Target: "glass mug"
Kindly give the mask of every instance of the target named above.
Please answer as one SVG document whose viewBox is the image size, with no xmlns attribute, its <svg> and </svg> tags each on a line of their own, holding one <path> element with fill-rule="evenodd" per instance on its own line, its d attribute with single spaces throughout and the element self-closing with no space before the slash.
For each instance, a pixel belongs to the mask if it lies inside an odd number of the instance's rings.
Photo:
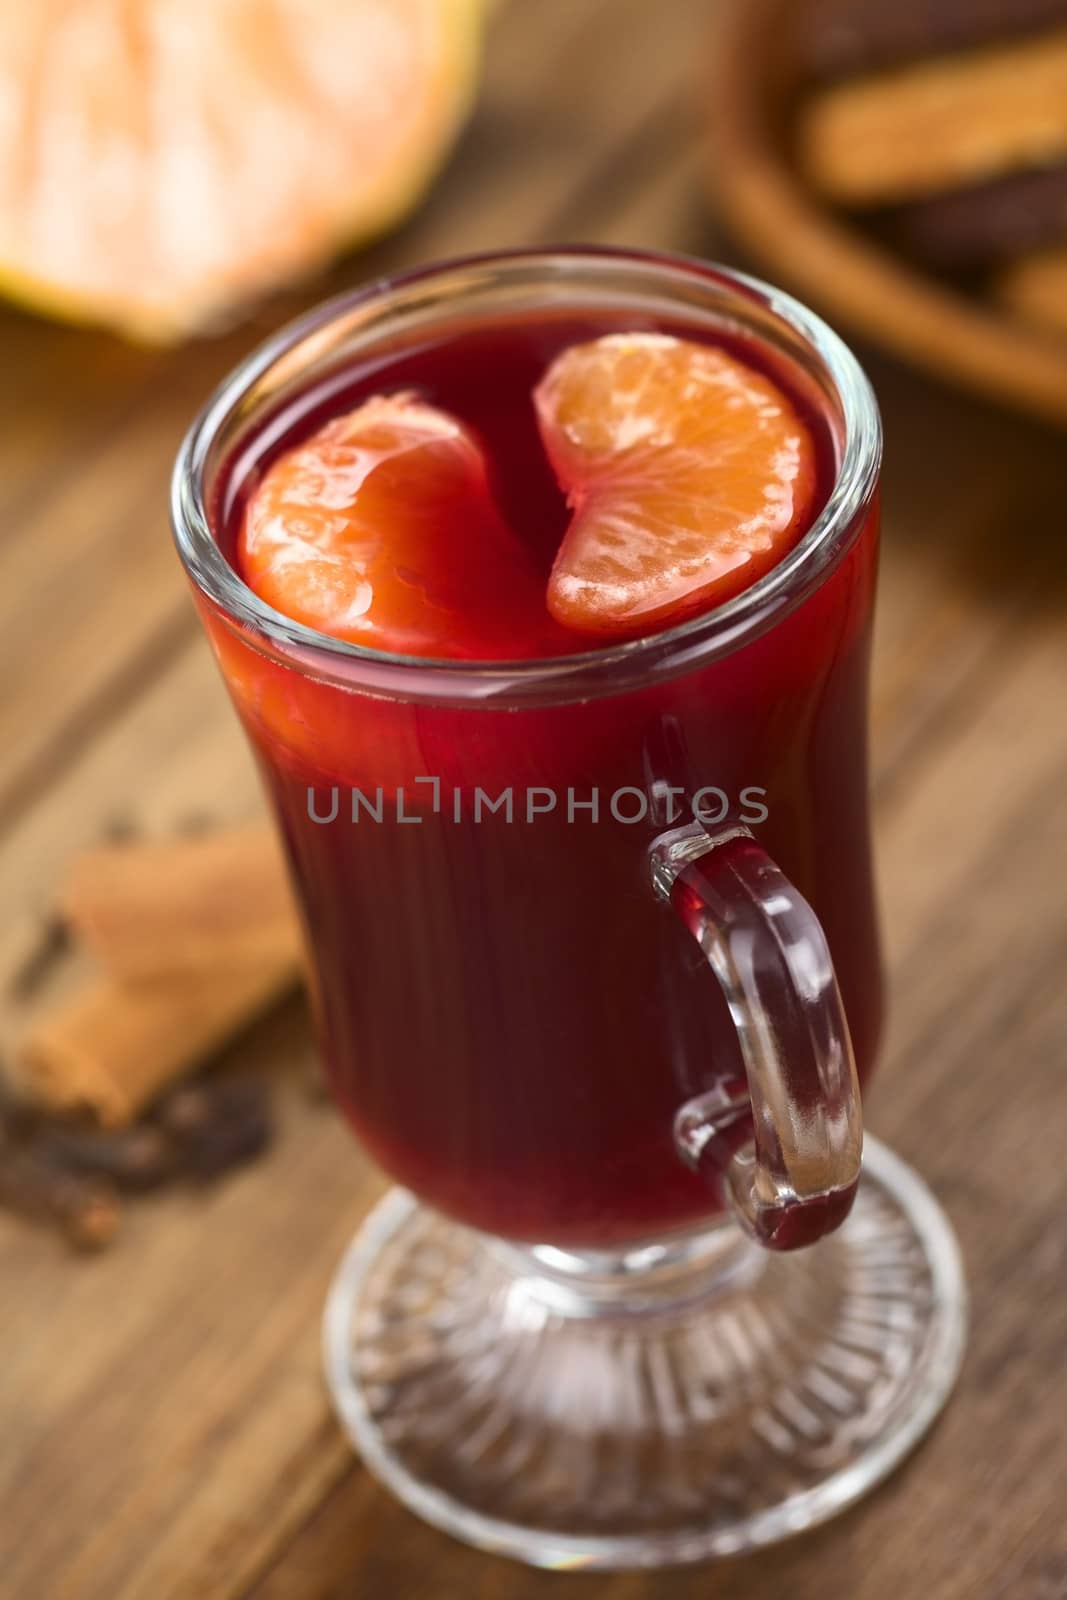
<svg viewBox="0 0 1067 1600">
<path fill-rule="evenodd" d="M 789 298 L 723 268 L 636 253 L 567 250 L 462 260 L 340 298 L 289 328 L 233 374 L 192 429 L 179 457 L 172 505 L 179 550 L 279 823 L 307 936 L 318 1030 L 333 1091 L 366 1147 L 398 1184 L 358 1235 L 336 1278 L 325 1319 L 327 1371 L 338 1410 L 369 1465 L 420 1513 L 470 1541 L 542 1564 L 643 1565 L 729 1553 L 820 1521 L 885 1475 L 933 1418 L 950 1389 L 962 1345 L 962 1283 L 950 1232 L 919 1180 L 871 1140 L 862 1186 L 860 1085 L 873 1066 L 882 1009 L 867 800 L 867 678 L 876 564 L 881 427 L 868 381 L 830 329 Z M 829 496 L 812 529 L 767 576 L 721 607 L 657 635 L 561 658 L 486 663 L 393 656 L 325 637 L 280 616 L 245 587 L 225 557 L 227 519 L 263 457 L 360 371 L 410 372 L 458 328 L 486 335 L 548 308 L 597 327 L 653 326 L 734 341 L 800 398 L 825 436 Z"/>
</svg>

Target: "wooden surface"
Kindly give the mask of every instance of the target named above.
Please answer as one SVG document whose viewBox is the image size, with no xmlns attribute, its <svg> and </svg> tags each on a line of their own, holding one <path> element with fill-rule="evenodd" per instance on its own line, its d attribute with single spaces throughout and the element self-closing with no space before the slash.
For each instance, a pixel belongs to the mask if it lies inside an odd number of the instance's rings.
<svg viewBox="0 0 1067 1600">
<path fill-rule="evenodd" d="M 838 1600 L 1057 1600 L 1067 1592 L 1063 1512 L 1064 1195 L 1067 715 L 1067 591 L 1063 441 L 872 360 L 888 428 L 887 526 L 875 689 L 876 821 L 894 1001 L 888 1050 L 869 1104 L 869 1123 L 925 1174 L 958 1226 L 974 1297 L 974 1326 L 961 1388 L 929 1442 L 879 1493 L 827 1529 L 755 1559 L 656 1579 L 539 1575 L 469 1551 L 414 1521 L 353 1460 L 328 1409 L 320 1375 L 317 1325 L 329 1274 L 379 1184 L 336 1119 L 301 1092 L 290 1069 L 310 1048 L 297 1004 L 264 1021 L 234 1054 L 278 1067 L 284 1134 L 270 1159 L 208 1197 L 171 1196 L 137 1206 L 118 1246 L 98 1260 L 74 1261 L 46 1236 L 0 1217 L 0 1597 L 4 1600 L 505 1600 L 696 1600 Z M 166 533 L 164 507 L 169 461 L 193 408 L 234 359 L 299 304 L 295 296 L 223 340 L 164 355 L 3 313 L 0 451 L 0 955 L 4 1028 L 15 1026 L 49 960 L 43 926 L 54 881 L 73 848 L 122 828 L 163 836 L 194 817 L 223 821 L 254 814 L 258 801 L 250 763 L 200 637 Z M 461 249 L 567 239 L 638 243 L 731 256 L 702 202 L 695 98 L 709 5 L 698 0 L 540 0 L 504 7 L 496 22 L 482 111 L 429 205 L 399 237 L 334 274 L 335 284 Z"/>
</svg>

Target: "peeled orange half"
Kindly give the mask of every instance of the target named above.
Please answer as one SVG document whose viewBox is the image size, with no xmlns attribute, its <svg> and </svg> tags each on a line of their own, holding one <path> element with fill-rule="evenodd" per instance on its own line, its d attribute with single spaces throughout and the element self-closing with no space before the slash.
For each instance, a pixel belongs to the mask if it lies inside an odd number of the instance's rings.
<svg viewBox="0 0 1067 1600">
<path fill-rule="evenodd" d="M 386 228 L 413 204 L 439 165 L 470 104 L 477 75 L 485 0 L 34 0 L 0 7 L 0 290 L 39 308 L 158 339 L 175 338 L 226 316 L 244 301 L 323 262 L 340 248 Z"/>
<path fill-rule="evenodd" d="M 661 334 L 615 334 L 568 348 L 557 358 L 538 387 L 534 400 L 543 442 L 573 515 L 551 573 L 546 602 L 554 618 L 564 626 L 621 638 L 673 622 L 727 600 L 770 570 L 806 528 L 818 486 L 815 447 L 809 430 L 784 392 L 767 377 L 726 350 Z"/>
</svg>

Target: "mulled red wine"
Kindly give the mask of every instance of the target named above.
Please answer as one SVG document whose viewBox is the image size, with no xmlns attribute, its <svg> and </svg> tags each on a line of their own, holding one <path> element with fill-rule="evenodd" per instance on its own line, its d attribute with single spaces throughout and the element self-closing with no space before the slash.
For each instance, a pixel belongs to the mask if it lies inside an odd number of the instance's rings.
<svg viewBox="0 0 1067 1600">
<path fill-rule="evenodd" d="M 244 636 L 211 604 L 203 612 L 281 827 L 312 951 L 319 1032 L 334 1093 L 366 1146 L 391 1176 L 454 1218 L 514 1239 L 593 1247 L 650 1237 L 709 1218 L 720 1201 L 679 1159 L 672 1136 L 676 1110 L 693 1095 L 743 1076 L 733 1022 L 700 949 L 648 890 L 648 845 L 696 808 L 711 822 L 746 824 L 818 912 L 833 954 L 861 1077 L 871 1069 L 878 1034 L 881 988 L 869 858 L 865 734 L 869 636 L 878 537 L 872 513 L 818 587 L 733 646 L 669 657 L 648 648 L 662 632 L 716 613 L 800 546 L 834 488 L 839 450 L 830 403 L 780 355 L 737 334 L 618 306 L 497 317 L 381 348 L 291 401 L 221 475 L 214 532 L 240 576 L 278 611 L 363 648 L 404 657 L 417 692 L 402 695 L 303 645 L 298 664 Z M 693 408 L 684 457 L 664 480 L 608 470 L 595 406 L 633 392 L 627 439 L 652 439 L 675 394 Z M 747 442 L 711 466 L 702 455 L 704 386 L 761 436 L 759 460 Z M 572 692 L 568 669 L 592 650 L 604 658 Z M 609 369 L 567 356 L 596 346 L 610 354 Z M 711 580 L 700 566 L 702 538 L 719 552 Z M 345 472 L 348 500 L 329 497 Z"/>
</svg>

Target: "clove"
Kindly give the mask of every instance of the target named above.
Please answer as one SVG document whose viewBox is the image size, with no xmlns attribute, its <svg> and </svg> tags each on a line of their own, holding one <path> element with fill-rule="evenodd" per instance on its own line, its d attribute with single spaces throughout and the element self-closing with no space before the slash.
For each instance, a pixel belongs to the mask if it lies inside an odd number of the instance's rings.
<svg viewBox="0 0 1067 1600">
<path fill-rule="evenodd" d="M 0 1152 L 0 1206 L 26 1218 L 56 1226 L 75 1248 L 90 1251 L 104 1248 L 115 1237 L 120 1221 L 120 1206 L 115 1186 L 104 1179 L 85 1177 L 63 1170 L 37 1146 L 22 1148 L 8 1144 Z"/>
<path fill-rule="evenodd" d="M 268 1088 L 259 1080 L 245 1077 L 207 1079 L 180 1087 L 164 1099 L 157 1113 L 159 1125 L 176 1142 L 181 1170 L 202 1181 L 211 1180 L 258 1157 L 268 1146 L 274 1134 L 274 1121 Z"/>
<path fill-rule="evenodd" d="M 122 1192 L 143 1193 L 159 1188 L 175 1175 L 175 1154 L 172 1144 L 162 1129 L 148 1124 L 138 1124 L 115 1132 L 60 1124 L 50 1127 L 40 1135 L 40 1144 L 44 1153 L 69 1172 L 83 1176 L 106 1178 Z"/>
</svg>

